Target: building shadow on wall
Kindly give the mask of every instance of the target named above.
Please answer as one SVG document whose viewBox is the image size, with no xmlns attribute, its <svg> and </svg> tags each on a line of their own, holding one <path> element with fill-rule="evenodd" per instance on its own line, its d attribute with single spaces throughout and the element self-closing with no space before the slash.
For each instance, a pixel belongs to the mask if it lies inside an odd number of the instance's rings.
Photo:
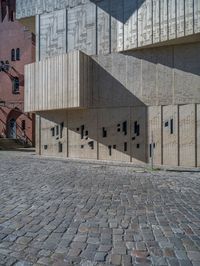
<svg viewBox="0 0 200 266">
<path fill-rule="evenodd" d="M 91 85 L 88 91 L 88 108 L 82 109 L 68 109 L 67 114 L 68 117 L 64 126 L 68 128 L 68 151 L 69 157 L 84 158 L 88 159 L 115 160 L 124 161 L 147 162 L 147 106 L 130 91 L 99 64 L 94 60 L 90 58 L 90 69 L 92 72 L 90 83 Z M 40 115 L 49 120 L 55 124 L 55 128 L 61 125 L 60 119 L 56 119 L 55 111 L 50 111 L 46 112 L 41 112 Z M 60 134 L 58 132 L 58 136 L 51 136 L 58 139 L 56 145 L 58 145 L 57 150 L 59 150 L 59 144 L 65 136 L 62 133 L 62 138 L 57 138 Z M 52 139 L 52 143 L 56 141 Z M 49 128 L 45 130 L 50 130 Z M 44 143 L 45 145 L 49 143 Z"/>
<path fill-rule="evenodd" d="M 140 59 L 150 63 L 157 64 L 164 66 L 187 73 L 193 74 L 200 77 L 200 52 L 199 54 L 200 44 L 199 42 L 200 38 L 200 34 L 196 34 L 196 40 L 184 42 L 179 44 L 174 44 L 173 40 L 162 46 L 155 47 L 141 48 L 134 51 L 132 50 L 128 50 L 120 53 L 127 56 L 132 56 L 138 59 Z"/>
<path fill-rule="evenodd" d="M 125 24 L 134 13 L 137 12 L 138 8 L 146 1 L 144 0 L 122 0 L 118 0 L 116 5 L 116 0 L 89 0 L 93 3 L 99 8 L 103 10 L 112 17 L 124 24 Z"/>
</svg>

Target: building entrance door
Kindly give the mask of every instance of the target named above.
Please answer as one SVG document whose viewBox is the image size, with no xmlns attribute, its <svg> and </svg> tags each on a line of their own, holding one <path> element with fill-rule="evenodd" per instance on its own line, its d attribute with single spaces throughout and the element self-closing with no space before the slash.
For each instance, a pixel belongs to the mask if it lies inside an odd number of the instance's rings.
<svg viewBox="0 0 200 266">
<path fill-rule="evenodd" d="M 16 121 L 14 118 L 10 120 L 9 123 L 9 131 L 8 138 L 15 139 L 16 139 Z"/>
</svg>

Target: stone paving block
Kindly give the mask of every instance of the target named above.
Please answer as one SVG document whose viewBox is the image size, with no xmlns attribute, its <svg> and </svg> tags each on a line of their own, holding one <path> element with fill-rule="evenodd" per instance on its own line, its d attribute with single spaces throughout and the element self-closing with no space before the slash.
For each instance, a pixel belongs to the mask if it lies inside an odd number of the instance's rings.
<svg viewBox="0 0 200 266">
<path fill-rule="evenodd" d="M 200 251 L 189 251 L 187 252 L 188 258 L 192 261 L 198 261 L 200 264 Z"/>
<path fill-rule="evenodd" d="M 70 250 L 69 248 L 68 256 L 71 257 L 78 257 L 80 254 L 82 250 L 79 248 L 71 248 Z"/>
<path fill-rule="evenodd" d="M 81 249 L 85 249 L 85 248 L 87 244 L 83 242 L 81 242 L 73 241 L 72 243 L 71 241 L 70 247 L 74 249 L 80 248 Z"/>
<path fill-rule="evenodd" d="M 100 262 L 104 262 L 106 259 L 107 253 L 105 252 L 98 252 L 95 254 L 94 261 Z"/>
<path fill-rule="evenodd" d="M 121 262 L 122 256 L 117 254 L 112 254 L 111 256 L 110 263 L 114 265 L 121 265 Z"/>
<path fill-rule="evenodd" d="M 175 257 L 175 254 L 172 248 L 165 248 L 163 251 L 163 255 L 166 257 Z"/>
<path fill-rule="evenodd" d="M 7 266 L 11 266 L 16 264 L 17 262 L 16 258 L 11 258 L 11 257 L 7 259 L 6 260 L 5 266 L 6 265 Z"/>
<path fill-rule="evenodd" d="M 111 250 L 112 246 L 110 245 L 100 245 L 98 249 L 98 251 L 103 252 L 109 252 Z"/>
<path fill-rule="evenodd" d="M 179 266 L 180 265 L 178 259 L 174 258 L 167 258 L 167 261 L 170 266 Z"/>
<path fill-rule="evenodd" d="M 113 234 L 116 235 L 122 235 L 124 232 L 124 230 L 122 229 L 113 229 Z"/>
<path fill-rule="evenodd" d="M 96 245 L 100 244 L 100 242 L 99 238 L 94 237 L 90 237 L 87 239 L 87 243 L 90 244 L 98 244 Z"/>
<path fill-rule="evenodd" d="M 17 266 L 30 266 L 33 264 L 27 261 L 19 261 L 14 265 Z"/>
<path fill-rule="evenodd" d="M 126 248 L 127 247 L 121 247 L 123 246 L 119 247 L 116 247 L 112 249 L 112 253 L 115 254 L 125 255 L 127 253 Z"/>
<path fill-rule="evenodd" d="M 143 251 L 147 250 L 147 248 L 145 242 L 136 242 L 135 245 L 137 250 L 142 250 Z"/>
<path fill-rule="evenodd" d="M 80 256 L 82 258 L 84 258 L 88 260 L 93 261 L 96 253 L 96 251 L 94 251 L 86 249 L 86 250 L 83 251 Z"/>
<path fill-rule="evenodd" d="M 151 260 L 153 265 L 160 266 L 168 266 L 168 264 L 166 258 L 157 256 L 151 256 Z"/>
<path fill-rule="evenodd" d="M 25 245 L 29 244 L 32 240 L 32 238 L 31 237 L 27 237 L 23 236 L 25 237 L 19 237 L 16 242 L 17 243 Z"/>
<path fill-rule="evenodd" d="M 137 264 L 141 265 L 144 265 L 149 266 L 147 265 L 152 265 L 152 263 L 150 259 L 144 258 L 135 258 L 135 262 L 137 266 Z"/>
<path fill-rule="evenodd" d="M 132 264 L 132 257 L 129 255 L 122 255 L 122 263 L 121 261 L 122 266 L 131 266 Z"/>
</svg>

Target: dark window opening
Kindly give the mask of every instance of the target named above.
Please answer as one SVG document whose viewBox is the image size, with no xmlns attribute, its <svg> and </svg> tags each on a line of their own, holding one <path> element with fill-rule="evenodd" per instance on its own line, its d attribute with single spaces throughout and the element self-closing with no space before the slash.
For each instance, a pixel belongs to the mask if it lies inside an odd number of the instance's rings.
<svg viewBox="0 0 200 266">
<path fill-rule="evenodd" d="M 102 137 L 105 138 L 107 137 L 107 132 L 104 126 L 102 129 Z"/>
<path fill-rule="evenodd" d="M 11 52 L 11 61 L 15 61 L 15 49 L 12 49 Z"/>
<path fill-rule="evenodd" d="M 81 139 L 85 138 L 84 137 L 84 125 L 82 125 L 81 128 Z"/>
<path fill-rule="evenodd" d="M 117 132 L 120 132 L 121 130 L 121 125 L 119 123 L 117 126 Z"/>
<path fill-rule="evenodd" d="M 12 81 L 13 84 L 12 89 L 13 94 L 19 94 L 19 78 L 18 77 L 14 77 Z"/>
<path fill-rule="evenodd" d="M 140 144 L 138 144 L 136 146 L 138 150 L 140 148 Z"/>
<path fill-rule="evenodd" d="M 138 123 L 137 127 L 137 131 L 136 135 L 139 136 L 140 134 L 140 125 Z"/>
<path fill-rule="evenodd" d="M 108 146 L 109 152 L 109 156 L 112 156 L 112 146 L 110 145 Z"/>
<path fill-rule="evenodd" d="M 63 145 L 60 141 L 58 144 L 59 153 L 63 152 Z"/>
<path fill-rule="evenodd" d="M 56 129 L 56 135 L 59 135 L 59 126 L 57 124 Z"/>
<path fill-rule="evenodd" d="M 167 120 L 164 125 L 166 127 L 170 126 L 169 125 L 169 122 Z"/>
<path fill-rule="evenodd" d="M 132 137 L 132 140 L 135 140 L 135 137 Z"/>
<path fill-rule="evenodd" d="M 79 131 L 79 128 L 75 129 L 78 131 Z"/>
<path fill-rule="evenodd" d="M 170 119 L 170 134 L 173 134 L 174 132 L 173 119 Z"/>
<path fill-rule="evenodd" d="M 63 121 L 60 125 L 60 138 L 64 137 L 63 136 L 64 123 Z"/>
<path fill-rule="evenodd" d="M 151 159 L 152 156 L 152 144 L 149 144 L 149 155 Z"/>
<path fill-rule="evenodd" d="M 113 149 L 116 149 L 116 145 L 113 145 Z"/>
<path fill-rule="evenodd" d="M 55 136 L 55 128 L 54 127 L 52 128 L 51 129 L 52 136 Z"/>
<path fill-rule="evenodd" d="M 134 132 L 136 135 L 137 131 L 137 121 L 135 121 L 134 124 Z"/>
<path fill-rule="evenodd" d="M 140 134 L 140 126 L 136 120 L 134 123 L 134 132 L 138 137 Z"/>
<path fill-rule="evenodd" d="M 123 122 L 123 128 L 122 126 L 124 134 L 125 135 L 127 135 L 127 121 Z"/>
<path fill-rule="evenodd" d="M 91 141 L 87 144 L 89 145 L 91 149 L 94 149 L 94 141 Z"/>
<path fill-rule="evenodd" d="M 48 145 L 44 145 L 44 150 L 47 150 L 48 149 Z"/>
<path fill-rule="evenodd" d="M 22 120 L 21 125 L 22 130 L 25 130 L 26 126 L 26 121 L 24 120 Z"/>
<path fill-rule="evenodd" d="M 127 142 L 124 142 L 124 151 L 127 151 Z"/>
<path fill-rule="evenodd" d="M 16 51 L 16 60 L 19 61 L 20 59 L 20 48 L 17 48 Z"/>
<path fill-rule="evenodd" d="M 84 147 L 84 145 L 81 145 L 81 149 L 85 148 Z"/>
<path fill-rule="evenodd" d="M 87 130 L 85 132 L 85 136 L 89 136 L 87 135 L 89 134 Z"/>
</svg>

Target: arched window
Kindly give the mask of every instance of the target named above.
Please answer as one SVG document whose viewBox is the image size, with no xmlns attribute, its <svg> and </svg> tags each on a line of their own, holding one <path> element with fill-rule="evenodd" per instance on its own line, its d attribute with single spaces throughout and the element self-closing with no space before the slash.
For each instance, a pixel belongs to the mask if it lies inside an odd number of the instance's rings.
<svg viewBox="0 0 200 266">
<path fill-rule="evenodd" d="M 15 49 L 12 49 L 11 52 L 11 61 L 15 61 Z"/>
<path fill-rule="evenodd" d="M 16 60 L 19 61 L 20 59 L 20 48 L 17 48 L 16 51 Z"/>
</svg>

